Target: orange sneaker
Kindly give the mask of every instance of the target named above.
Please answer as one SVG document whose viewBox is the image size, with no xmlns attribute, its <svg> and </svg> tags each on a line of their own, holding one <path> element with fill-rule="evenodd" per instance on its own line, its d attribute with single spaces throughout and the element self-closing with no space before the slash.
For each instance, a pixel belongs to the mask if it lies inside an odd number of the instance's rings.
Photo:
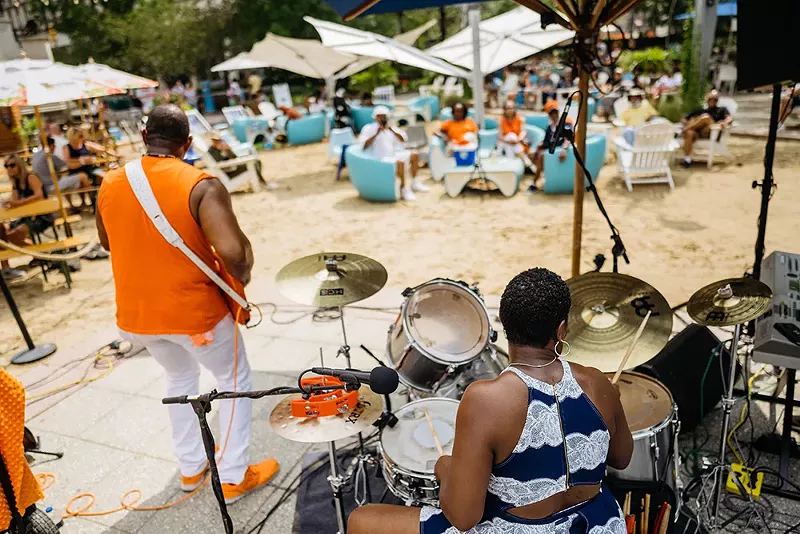
<svg viewBox="0 0 800 534">
<path fill-rule="evenodd" d="M 238 484 L 232 484 L 228 483 L 222 484 L 222 489 L 226 504 L 234 503 L 249 493 L 267 484 L 279 470 L 279 463 L 274 459 L 268 459 L 260 463 L 248 466 L 246 473 L 242 482 Z"/>
<path fill-rule="evenodd" d="M 196 475 L 188 477 L 181 475 L 181 489 L 186 492 L 191 492 L 198 488 L 202 484 L 209 470 L 209 466 L 207 462 L 206 465 L 200 473 Z M 219 452 L 219 446 L 215 444 L 215 452 Z"/>
</svg>

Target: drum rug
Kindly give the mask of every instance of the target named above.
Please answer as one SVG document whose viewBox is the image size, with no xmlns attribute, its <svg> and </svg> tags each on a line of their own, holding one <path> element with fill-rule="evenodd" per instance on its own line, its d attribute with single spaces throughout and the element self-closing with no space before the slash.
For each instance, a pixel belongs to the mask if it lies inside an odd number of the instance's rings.
<svg viewBox="0 0 800 534">
<path fill-rule="evenodd" d="M 322 458 L 327 459 L 327 453 L 307 454 L 303 460 L 303 468 L 305 480 L 300 485 L 297 494 L 294 528 L 294 534 L 336 534 L 338 530 L 331 489 L 327 479 L 330 470 L 327 461 L 322 469 L 317 470 L 311 476 L 306 476 L 306 467 L 320 464 L 316 461 Z M 378 465 L 367 467 L 368 480 L 373 502 L 379 502 L 386 489 L 386 484 Z M 354 485 L 352 481 L 343 488 L 345 508 L 347 516 L 356 506 L 354 496 Z M 349 470 L 355 454 L 351 451 L 339 451 L 338 456 L 340 473 L 344 473 Z M 392 494 L 388 492 L 382 502 L 389 504 L 404 504 Z"/>
</svg>

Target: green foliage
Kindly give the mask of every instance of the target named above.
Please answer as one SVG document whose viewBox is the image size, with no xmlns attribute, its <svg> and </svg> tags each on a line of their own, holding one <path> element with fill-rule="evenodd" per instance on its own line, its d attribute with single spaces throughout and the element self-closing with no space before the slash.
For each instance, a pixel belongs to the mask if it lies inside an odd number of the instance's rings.
<svg viewBox="0 0 800 534">
<path fill-rule="evenodd" d="M 396 85 L 398 81 L 398 71 L 388 62 L 384 61 L 376 64 L 369 68 L 361 72 L 354 75 L 350 78 L 350 88 L 360 92 L 371 91 L 376 87 L 390 85 Z"/>
<path fill-rule="evenodd" d="M 631 71 L 637 66 L 641 67 L 645 73 L 651 74 L 662 73 L 668 70 L 673 60 L 677 59 L 676 55 L 669 50 L 656 47 L 653 47 L 642 50 L 626 50 L 621 53 L 618 59 L 618 65 L 627 71 Z"/>
<path fill-rule="evenodd" d="M 693 37 L 693 19 L 686 19 L 684 24 L 681 66 L 683 77 L 683 81 L 681 90 L 683 107 L 683 112 L 689 112 L 702 107 L 703 102 L 708 83 L 705 79 L 700 76 L 698 65 L 698 60 L 700 53 L 700 43 L 695 41 Z"/>
<path fill-rule="evenodd" d="M 20 139 L 25 146 L 31 146 L 38 143 L 36 143 L 38 132 L 38 125 L 36 119 L 32 117 L 22 119 L 20 127 L 16 127 L 12 130 Z"/>
<path fill-rule="evenodd" d="M 682 98 L 676 94 L 668 98 L 662 95 L 662 100 L 657 107 L 658 114 L 671 122 L 676 123 L 680 122 L 683 115 L 683 105 Z"/>
</svg>

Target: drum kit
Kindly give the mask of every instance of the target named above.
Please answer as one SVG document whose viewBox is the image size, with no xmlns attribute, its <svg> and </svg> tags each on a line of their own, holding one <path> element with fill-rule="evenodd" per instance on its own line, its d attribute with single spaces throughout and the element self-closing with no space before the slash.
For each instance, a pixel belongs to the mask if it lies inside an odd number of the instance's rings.
<svg viewBox="0 0 800 534">
<path fill-rule="evenodd" d="M 397 319 L 388 327 L 385 362 L 396 370 L 408 403 L 392 412 L 380 396 L 363 387 L 359 391 L 360 402 L 355 408 L 331 417 L 293 417 L 290 404 L 302 396 L 289 396 L 275 407 L 270 418 L 271 428 L 282 437 L 299 442 L 328 442 L 331 465 L 329 480 L 335 499 L 340 534 L 346 532 L 342 488 L 351 481 L 353 468 L 344 475 L 338 473 L 334 440 L 359 435 L 358 470 L 379 465 L 389 491 L 408 505 L 439 505 L 439 486 L 433 470 L 439 456 L 452 452 L 458 404 L 467 386 L 477 380 L 497 377 L 509 363 L 507 353 L 494 344 L 498 335 L 477 287 L 459 281 L 437 278 L 405 290 Z M 658 380 L 630 370 L 649 361 L 664 348 L 672 332 L 673 312 L 665 298 L 651 285 L 624 274 L 592 272 L 567 280 L 573 303 L 568 322 L 569 361 L 620 374 L 617 385 L 635 443 L 631 464 L 622 471 L 609 470 L 610 475 L 624 480 L 662 482 L 680 496 L 678 437 L 680 429 L 677 406 L 670 391 Z M 283 295 L 301 304 L 340 309 L 344 344 L 339 350 L 350 368 L 350 349 L 345 331 L 343 308 L 377 293 L 387 281 L 387 272 L 376 260 L 350 253 L 321 253 L 291 262 L 277 274 L 277 288 Z M 686 311 L 702 326 L 736 326 L 731 353 L 735 353 L 741 325 L 762 315 L 770 306 L 771 292 L 763 283 L 747 278 L 724 280 L 704 287 L 691 297 Z M 732 406 L 736 359 L 732 358 L 728 389 L 723 400 L 724 417 L 722 437 L 726 435 Z M 376 453 L 368 451 L 361 435 L 373 425 L 381 430 Z M 725 442 L 722 438 L 720 458 L 725 458 Z"/>
</svg>

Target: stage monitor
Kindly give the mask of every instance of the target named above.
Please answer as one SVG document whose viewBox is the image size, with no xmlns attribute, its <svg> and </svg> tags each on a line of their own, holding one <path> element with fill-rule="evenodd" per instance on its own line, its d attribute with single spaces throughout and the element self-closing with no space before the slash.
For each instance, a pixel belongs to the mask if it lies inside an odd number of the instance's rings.
<svg viewBox="0 0 800 534">
<path fill-rule="evenodd" d="M 738 72 L 737 87 L 741 90 L 751 89 L 786 81 L 800 81 L 800 51 L 796 32 L 800 23 L 800 0 L 738 0 L 737 68 Z"/>
</svg>

